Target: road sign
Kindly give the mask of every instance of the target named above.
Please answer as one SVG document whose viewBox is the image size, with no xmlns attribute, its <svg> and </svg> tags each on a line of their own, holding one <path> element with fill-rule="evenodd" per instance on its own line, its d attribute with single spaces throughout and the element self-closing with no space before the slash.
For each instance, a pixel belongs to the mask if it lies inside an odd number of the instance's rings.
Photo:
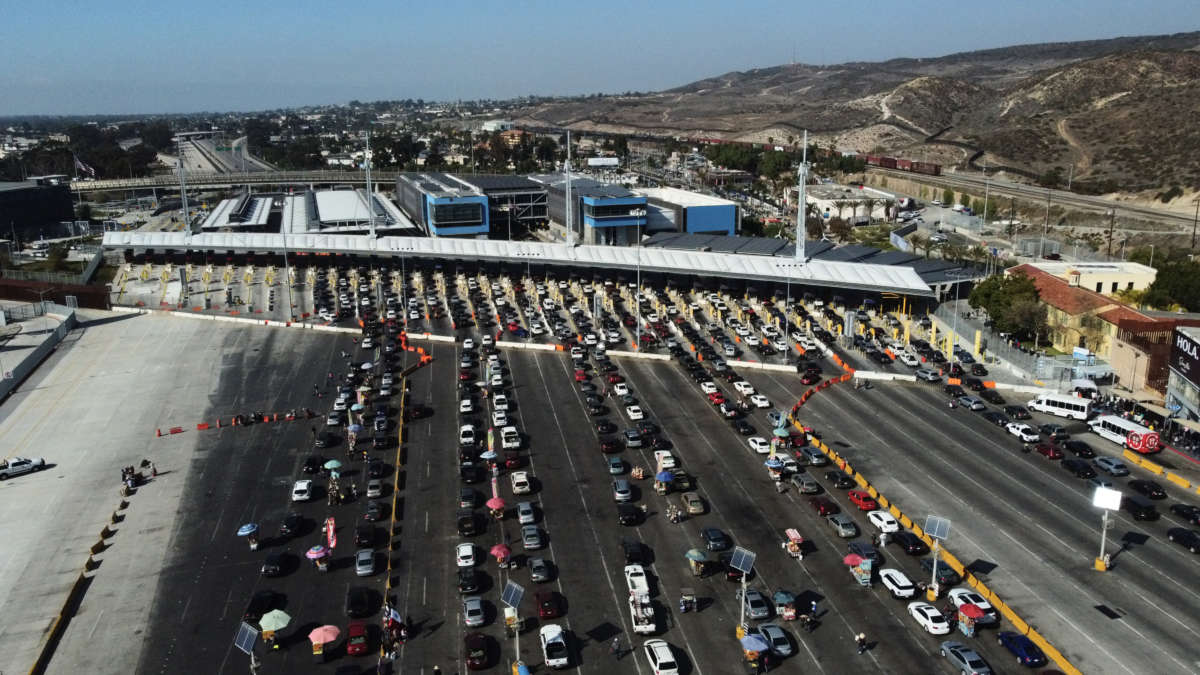
<svg viewBox="0 0 1200 675">
<path fill-rule="evenodd" d="M 519 584 L 510 580 L 503 589 L 501 599 L 503 603 L 515 609 L 519 606 L 524 594 L 524 588 Z"/>
<path fill-rule="evenodd" d="M 951 521 L 945 518 L 929 515 L 926 520 L 924 530 L 926 534 L 932 538 L 942 541 L 947 541 L 951 526 Z"/>
<path fill-rule="evenodd" d="M 234 646 L 248 654 L 252 654 L 254 647 L 259 636 L 259 632 L 254 626 L 244 621 L 240 625 L 234 641 Z"/>
<path fill-rule="evenodd" d="M 746 549 L 739 546 L 734 549 L 730 563 L 730 566 L 748 576 L 752 571 L 756 558 L 756 554 Z"/>
</svg>

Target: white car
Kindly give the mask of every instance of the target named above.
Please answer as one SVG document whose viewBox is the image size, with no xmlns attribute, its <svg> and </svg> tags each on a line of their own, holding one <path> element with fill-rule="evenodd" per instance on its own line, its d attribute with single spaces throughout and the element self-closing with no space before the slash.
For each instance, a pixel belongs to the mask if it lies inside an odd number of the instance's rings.
<svg viewBox="0 0 1200 675">
<path fill-rule="evenodd" d="M 469 338 L 465 338 L 462 343 L 462 349 L 465 351 L 472 351 L 475 345 L 473 339 Z"/>
<path fill-rule="evenodd" d="M 493 337 L 485 335 L 481 339 L 481 344 L 486 347 L 488 346 L 492 346 L 494 343 Z M 464 341 L 464 348 L 466 347 L 466 343 L 470 342 L 470 340 Z"/>
<path fill-rule="evenodd" d="M 1005 426 L 1009 433 L 1020 438 L 1023 442 L 1032 443 L 1036 442 L 1040 440 L 1040 436 L 1037 430 L 1027 424 L 1014 422 L 1010 422 Z"/>
<path fill-rule="evenodd" d="M 887 533 L 893 533 L 900 531 L 900 524 L 888 511 L 880 510 L 874 510 L 867 514 L 868 520 L 882 532 Z"/>
<path fill-rule="evenodd" d="M 514 494 L 529 494 L 531 491 L 531 484 L 529 478 L 528 473 L 524 471 L 519 471 L 511 474 L 511 481 L 512 489 Z"/>
<path fill-rule="evenodd" d="M 620 382 L 613 385 L 613 394 L 616 396 L 623 396 L 628 395 L 630 391 L 626 383 Z"/>
<path fill-rule="evenodd" d="M 492 418 L 493 426 L 498 427 L 505 427 L 508 423 L 507 413 L 503 410 L 495 410 L 492 414 Z"/>
<path fill-rule="evenodd" d="M 0 460 L 0 480 L 31 472 L 40 471 L 44 469 L 46 465 L 44 458 L 27 458 L 14 456 L 6 460 Z"/>
<path fill-rule="evenodd" d="M 626 407 L 626 411 L 629 418 L 634 421 L 639 421 L 644 419 L 644 414 L 639 405 L 631 405 Z"/>
<path fill-rule="evenodd" d="M 624 567 L 624 575 L 629 593 L 649 593 L 649 585 L 644 566 L 637 564 L 632 564 Z"/>
<path fill-rule="evenodd" d="M 462 543 L 455 546 L 456 565 L 460 568 L 467 568 L 474 567 L 475 563 L 475 555 L 474 546 L 469 543 Z"/>
<path fill-rule="evenodd" d="M 716 393 L 718 390 L 717 386 L 711 381 L 705 381 L 700 384 L 701 389 L 704 394 L 709 394 Z"/>
<path fill-rule="evenodd" d="M 335 401 L 333 405 L 333 410 L 340 412 L 348 410 L 348 397 L 340 396 Z"/>
<path fill-rule="evenodd" d="M 918 601 L 907 604 L 909 613 L 925 631 L 932 635 L 944 635 L 950 633 L 950 628 L 946 619 L 937 608 L 926 602 Z"/>
<path fill-rule="evenodd" d="M 460 427 L 460 432 L 459 437 L 461 446 L 470 446 L 476 444 L 476 438 L 474 426 L 468 424 Z"/>
<path fill-rule="evenodd" d="M 565 633 L 561 627 L 555 624 L 548 624 L 541 627 L 539 631 L 539 636 L 545 664 L 556 669 L 569 667 L 569 653 L 566 641 Z"/>
<path fill-rule="evenodd" d="M 917 592 L 916 586 L 902 571 L 892 568 L 884 568 L 879 571 L 879 576 L 882 583 L 887 588 L 894 598 L 901 599 L 915 597 Z"/>
<path fill-rule="evenodd" d="M 375 346 L 374 342 L 372 338 L 368 336 L 363 338 L 360 344 L 363 349 L 373 349 Z"/>
<path fill-rule="evenodd" d="M 474 412 L 474 408 L 473 399 L 465 398 L 460 401 L 459 410 L 460 414 L 468 414 Z"/>
<path fill-rule="evenodd" d="M 771 405 L 769 400 L 761 394 L 756 393 L 750 396 L 750 400 L 757 408 L 764 409 L 769 408 Z"/>
<path fill-rule="evenodd" d="M 984 612 L 984 618 L 980 619 L 981 622 L 990 624 L 999 622 L 999 613 L 982 595 L 970 588 L 955 588 L 948 593 L 949 600 L 954 603 L 955 607 L 961 607 L 967 604 L 971 604 L 975 605 Z"/>
<path fill-rule="evenodd" d="M 759 454 L 769 454 L 770 450 L 770 445 L 766 438 L 755 436 L 749 438 L 747 442 L 751 450 Z"/>
<path fill-rule="evenodd" d="M 507 412 L 509 407 L 506 395 L 502 394 L 496 394 L 493 398 L 493 406 L 495 410 Z"/>
<path fill-rule="evenodd" d="M 677 468 L 678 464 L 676 459 L 670 451 L 662 450 L 654 451 L 655 464 L 663 469 Z"/>
<path fill-rule="evenodd" d="M 312 498 L 312 487 L 313 481 L 309 480 L 299 480 L 294 483 L 291 500 L 294 502 L 307 501 Z"/>
<path fill-rule="evenodd" d="M 744 395 L 750 395 L 755 393 L 754 387 L 750 383 L 743 380 L 740 380 L 733 383 L 735 390 Z"/>
<path fill-rule="evenodd" d="M 899 354 L 898 360 L 905 365 L 911 367 L 916 368 L 920 366 L 920 361 L 916 356 L 911 353 L 904 351 Z"/>
<path fill-rule="evenodd" d="M 491 376 L 489 382 L 490 386 L 495 387 L 503 387 L 503 379 L 502 374 L 498 372 L 494 372 Z"/>
<path fill-rule="evenodd" d="M 670 645 L 666 641 L 659 639 L 652 639 L 645 642 L 643 646 L 645 655 L 654 675 L 678 675 L 678 665 L 673 656 Z"/>
</svg>

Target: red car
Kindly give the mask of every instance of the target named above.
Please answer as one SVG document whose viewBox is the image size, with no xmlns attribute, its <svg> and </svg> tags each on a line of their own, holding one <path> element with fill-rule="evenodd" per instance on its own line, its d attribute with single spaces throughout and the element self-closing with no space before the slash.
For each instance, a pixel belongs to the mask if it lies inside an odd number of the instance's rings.
<svg viewBox="0 0 1200 675">
<path fill-rule="evenodd" d="M 506 469 L 512 469 L 519 468 L 522 464 L 522 460 L 517 450 L 506 450 L 504 454 L 505 456 L 505 460 L 504 464 Z"/>
<path fill-rule="evenodd" d="M 464 635 L 464 660 L 470 670 L 481 670 L 487 668 L 490 660 L 488 638 L 480 632 L 471 632 Z"/>
<path fill-rule="evenodd" d="M 810 505 L 817 511 L 818 515 L 823 516 L 831 515 L 839 512 L 839 507 L 827 497 L 821 496 L 809 498 Z"/>
<path fill-rule="evenodd" d="M 708 394 L 708 398 L 710 402 L 714 405 L 719 405 L 726 402 L 724 395 L 720 392 L 716 392 Z"/>
<path fill-rule="evenodd" d="M 820 375 L 813 373 L 806 373 L 801 380 L 802 385 L 813 385 L 818 383 L 821 379 Z"/>
<path fill-rule="evenodd" d="M 580 369 L 575 371 L 574 376 L 575 382 L 583 382 L 588 380 L 588 375 L 584 370 Z"/>
<path fill-rule="evenodd" d="M 544 619 L 552 619 L 560 616 L 560 607 L 556 597 L 553 591 L 540 591 L 535 594 L 535 603 L 538 608 L 539 618 Z"/>
<path fill-rule="evenodd" d="M 878 505 L 874 498 L 872 498 L 868 492 L 861 490 L 852 490 L 847 493 L 850 501 L 856 505 L 860 510 L 867 511 L 877 510 Z"/>
<path fill-rule="evenodd" d="M 1036 445 L 1036 451 L 1040 454 L 1051 460 L 1059 460 L 1063 458 L 1064 454 L 1062 450 L 1057 444 L 1043 442 Z"/>
<path fill-rule="evenodd" d="M 620 383 L 625 381 L 623 377 L 619 374 L 615 373 L 611 373 L 606 377 L 608 384 L 613 384 Z"/>
<path fill-rule="evenodd" d="M 602 440 L 600 447 L 602 453 L 614 453 L 619 452 L 623 449 L 620 443 L 614 440 Z"/>
<path fill-rule="evenodd" d="M 472 379 L 473 375 L 469 370 L 460 370 L 459 381 L 467 381 Z"/>
<path fill-rule="evenodd" d="M 366 655 L 369 645 L 365 621 L 357 620 L 349 623 L 347 630 L 347 644 L 346 651 L 348 655 L 355 656 Z"/>
</svg>

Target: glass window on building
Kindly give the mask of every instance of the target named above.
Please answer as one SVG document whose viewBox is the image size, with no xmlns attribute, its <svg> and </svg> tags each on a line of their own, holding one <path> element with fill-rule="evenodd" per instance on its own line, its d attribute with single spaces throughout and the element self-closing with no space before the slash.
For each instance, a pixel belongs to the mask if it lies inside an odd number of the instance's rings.
<svg viewBox="0 0 1200 675">
<path fill-rule="evenodd" d="M 585 215 L 594 219 L 615 218 L 626 218 L 630 216 L 632 210 L 636 208 L 636 205 L 596 205 L 584 204 L 583 208 Z"/>
<path fill-rule="evenodd" d="M 469 223 L 474 224 L 483 222 L 482 209 L 482 203 L 452 203 L 450 204 L 435 204 L 433 208 L 433 222 L 439 225 L 446 225 L 456 223 Z"/>
</svg>

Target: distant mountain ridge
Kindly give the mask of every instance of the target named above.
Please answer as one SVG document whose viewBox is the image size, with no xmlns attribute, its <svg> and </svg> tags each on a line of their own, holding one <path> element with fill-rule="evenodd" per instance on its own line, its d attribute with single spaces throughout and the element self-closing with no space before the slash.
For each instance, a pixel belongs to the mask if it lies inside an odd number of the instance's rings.
<svg viewBox="0 0 1200 675">
<path fill-rule="evenodd" d="M 555 100 L 519 111 L 517 121 L 534 125 L 566 126 L 582 130 L 767 142 L 795 142 L 805 128 L 822 144 L 862 152 L 877 151 L 955 165 L 982 151 L 981 162 L 1017 167 L 1038 174 L 1056 167 L 1082 181 L 1117 183 L 1128 189 L 1150 189 L 1171 184 L 1200 187 L 1200 130 L 1190 128 L 1200 106 L 1200 31 L 1180 34 L 1024 45 L 958 53 L 927 59 L 899 58 L 877 63 L 857 62 L 828 66 L 794 64 L 727 73 L 651 94 Z"/>
</svg>

